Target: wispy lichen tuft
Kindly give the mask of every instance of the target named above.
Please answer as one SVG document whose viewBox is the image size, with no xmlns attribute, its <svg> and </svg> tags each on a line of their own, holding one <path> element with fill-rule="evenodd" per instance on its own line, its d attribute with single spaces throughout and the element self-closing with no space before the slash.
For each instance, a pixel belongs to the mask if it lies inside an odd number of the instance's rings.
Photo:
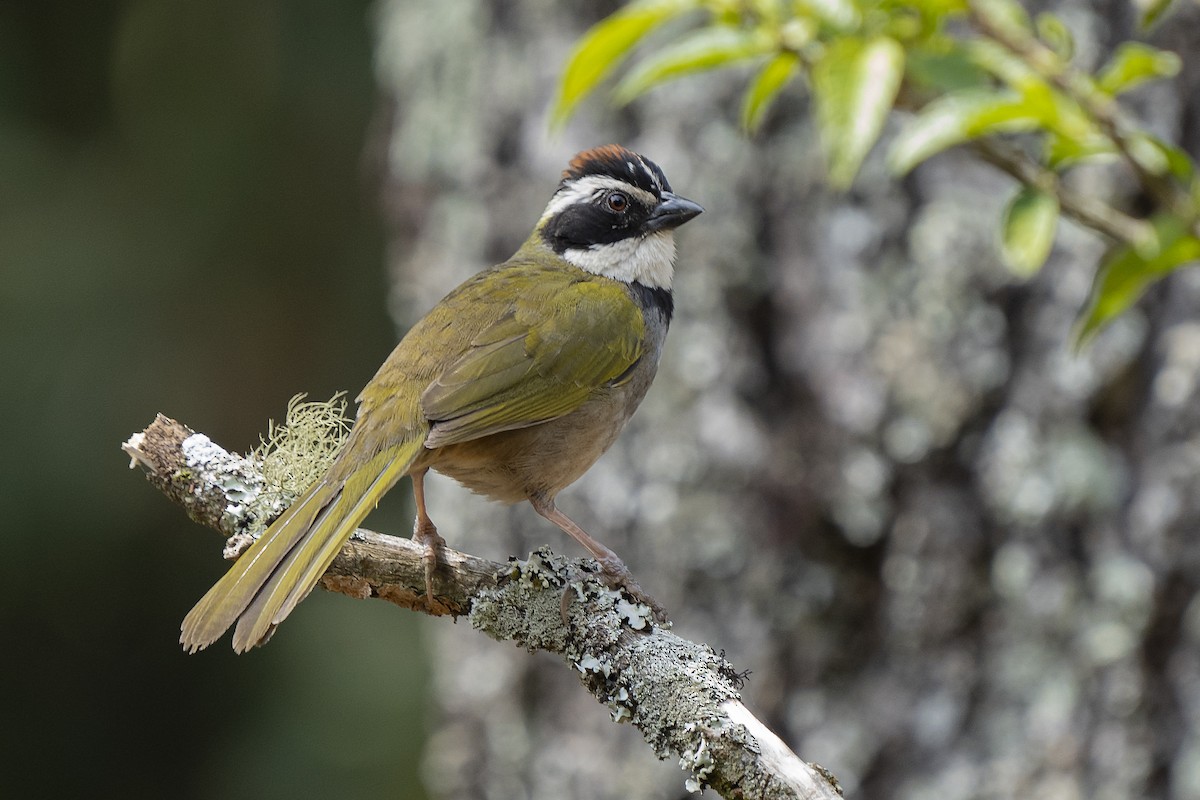
<svg viewBox="0 0 1200 800">
<path fill-rule="evenodd" d="M 297 394 L 289 401 L 284 423 L 269 422 L 268 431 L 258 447 L 246 455 L 248 459 L 260 466 L 265 487 L 255 500 L 257 517 L 274 517 L 290 502 L 314 483 L 326 472 L 345 442 L 353 421 L 346 418 L 345 392 L 338 392 L 327 401 L 305 402 L 306 394 Z"/>
</svg>

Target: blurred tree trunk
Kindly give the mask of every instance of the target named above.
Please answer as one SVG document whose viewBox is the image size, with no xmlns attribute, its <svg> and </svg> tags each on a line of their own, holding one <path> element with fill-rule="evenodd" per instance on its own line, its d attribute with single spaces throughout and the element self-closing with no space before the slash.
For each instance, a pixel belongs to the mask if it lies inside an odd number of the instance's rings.
<svg viewBox="0 0 1200 800">
<path fill-rule="evenodd" d="M 679 633 L 725 648 L 736 668 L 752 670 L 746 702 L 804 757 L 833 769 L 851 797 L 1200 798 L 1200 541 L 1200 403 L 1200 272 L 1183 270 L 1079 355 L 1070 353 L 1071 329 L 1104 242 L 1067 222 L 1046 269 L 1024 284 L 1000 265 L 995 230 L 1012 182 L 960 153 L 948 153 L 897 184 L 875 154 L 851 193 L 836 196 L 823 188 L 820 154 L 804 100 L 791 93 L 755 141 L 736 130 L 739 76 L 678 82 L 626 111 L 593 104 L 556 140 L 546 135 L 546 110 L 570 43 L 607 9 L 583 3 L 384 0 L 379 13 L 378 75 L 389 99 L 385 205 L 393 230 L 394 311 L 402 329 L 461 279 L 510 255 L 537 218 L 568 158 L 579 149 L 618 140 L 660 162 L 677 190 L 709 210 L 681 233 L 674 324 L 656 386 L 617 445 L 559 504 L 625 558 L 643 585 L 672 611 Z M 437 725 L 425 757 L 428 790 L 438 798 L 659 798 L 685 795 L 681 771 L 655 759 L 633 728 L 621 728 L 556 665 L 443 623 L 432 626 Z M 576 546 L 527 509 L 491 506 L 445 480 L 430 487 L 432 514 L 453 547 L 489 557 L 524 554 L 541 542 L 576 556 Z M 1200 145 L 1200 64 L 1185 58 L 1185 76 L 1136 95 L 1160 131 L 1195 153 Z M 1131 32 L 1132 8 L 1060 5 L 1089 66 Z M 1194 55 L 1200 13 L 1190 6 L 1159 35 L 1159 44 Z M 1099 168 L 1078 176 L 1085 191 L 1120 198 L 1127 183 Z"/>
</svg>

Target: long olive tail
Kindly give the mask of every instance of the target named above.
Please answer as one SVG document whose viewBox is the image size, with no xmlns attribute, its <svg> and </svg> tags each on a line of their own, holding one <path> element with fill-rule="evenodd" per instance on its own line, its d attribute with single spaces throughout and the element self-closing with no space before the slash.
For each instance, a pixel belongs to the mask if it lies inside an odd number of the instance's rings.
<svg viewBox="0 0 1200 800">
<path fill-rule="evenodd" d="M 366 463 L 351 469 L 340 469 L 336 461 L 327 475 L 298 498 L 231 567 L 191 610 L 182 622 L 180 643 L 193 654 L 213 643 L 236 622 L 233 647 L 240 654 L 266 641 L 274 629 L 313 588 L 357 526 L 377 504 L 382 495 L 406 473 L 423 446 L 419 439 L 382 452 Z M 347 445 L 342 454 L 351 458 L 355 449 Z M 348 471 L 345 478 L 336 477 Z"/>
</svg>

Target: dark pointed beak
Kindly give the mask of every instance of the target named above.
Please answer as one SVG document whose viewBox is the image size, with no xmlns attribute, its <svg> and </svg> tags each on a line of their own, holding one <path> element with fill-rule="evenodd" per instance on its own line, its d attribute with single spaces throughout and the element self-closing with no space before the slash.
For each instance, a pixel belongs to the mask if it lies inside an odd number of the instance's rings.
<svg viewBox="0 0 1200 800">
<path fill-rule="evenodd" d="M 699 204 L 669 192 L 664 192 L 661 197 L 661 201 L 644 223 L 643 228 L 647 233 L 656 231 L 673 229 L 687 222 L 703 212 L 703 208 Z"/>
</svg>

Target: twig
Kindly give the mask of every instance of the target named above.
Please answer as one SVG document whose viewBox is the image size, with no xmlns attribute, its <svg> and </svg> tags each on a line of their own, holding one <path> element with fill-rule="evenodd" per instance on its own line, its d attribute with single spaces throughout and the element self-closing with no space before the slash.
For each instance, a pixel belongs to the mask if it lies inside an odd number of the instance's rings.
<svg viewBox="0 0 1200 800">
<path fill-rule="evenodd" d="M 1011 176 L 1023 184 L 1055 196 L 1063 213 L 1080 223 L 1117 241 L 1137 248 L 1154 239 L 1154 228 L 1147 222 L 1125 214 L 1097 199 L 1069 190 L 1056 173 L 1038 164 L 1017 148 L 990 138 L 981 138 L 970 143 L 971 147 L 981 159 Z"/>
<path fill-rule="evenodd" d="M 422 548 L 408 540 L 359 529 L 322 579 L 322 587 L 358 598 L 376 597 L 431 614 L 466 615 L 473 626 L 498 639 L 558 654 L 596 698 L 610 708 L 615 721 L 632 721 L 661 758 L 674 753 L 691 776 L 686 784 L 692 791 L 708 785 L 727 798 L 835 800 L 842 795 L 835 778 L 820 766 L 804 762 L 749 712 L 739 698 L 740 679 L 734 669 L 709 646 L 689 642 L 654 624 L 650 611 L 589 578 L 594 561 L 569 561 L 541 547 L 526 560 L 503 564 L 448 550 L 434 580 L 435 602 L 426 603 Z M 249 495 L 263 489 L 251 462 L 231 454 L 176 421 L 160 415 L 151 426 L 122 445 L 134 465 L 142 465 L 151 482 L 186 510 L 194 520 L 233 536 L 244 536 L 250 523 L 241 512 Z M 563 592 L 571 597 L 564 614 Z"/>
<path fill-rule="evenodd" d="M 1016 27 L 999 21 L 985 0 L 971 0 L 968 5 L 970 22 L 984 35 L 996 42 L 1023 61 L 1081 108 L 1094 120 L 1141 183 L 1160 205 L 1184 221 L 1190 227 L 1196 224 L 1197 210 L 1191 199 L 1166 177 L 1149 170 L 1135 152 L 1135 145 L 1127 131 L 1129 124 L 1124 118 L 1115 100 L 1099 91 L 1091 77 L 1065 63 L 1048 47 L 1035 37 Z"/>
</svg>

